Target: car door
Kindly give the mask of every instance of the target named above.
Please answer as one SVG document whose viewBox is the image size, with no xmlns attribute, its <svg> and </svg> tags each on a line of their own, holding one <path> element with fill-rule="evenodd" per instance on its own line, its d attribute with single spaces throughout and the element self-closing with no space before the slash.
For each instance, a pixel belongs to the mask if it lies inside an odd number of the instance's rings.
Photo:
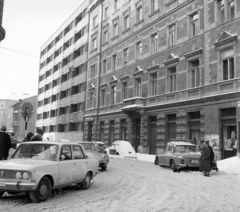
<svg viewBox="0 0 240 212">
<path fill-rule="evenodd" d="M 172 144 L 169 144 L 166 154 L 166 158 L 165 156 L 166 160 L 166 165 L 169 166 L 170 166 L 170 161 L 172 157 L 172 151 L 173 147 Z"/>
<path fill-rule="evenodd" d="M 74 177 L 76 170 L 76 161 L 74 160 L 73 159 L 71 145 L 63 145 L 61 148 L 60 156 L 59 161 L 59 185 L 63 185 L 67 184 L 72 183 L 75 181 Z"/>
<path fill-rule="evenodd" d="M 159 160 L 160 164 L 165 165 L 166 165 L 166 156 L 167 150 L 169 145 L 167 145 L 164 149 L 159 155 Z"/>
<path fill-rule="evenodd" d="M 86 168 L 88 164 L 89 161 L 84 154 L 81 146 L 79 145 L 73 145 L 73 157 L 76 164 L 76 169 L 74 174 L 74 178 L 76 182 L 82 181 L 85 178 L 86 174 Z"/>
</svg>

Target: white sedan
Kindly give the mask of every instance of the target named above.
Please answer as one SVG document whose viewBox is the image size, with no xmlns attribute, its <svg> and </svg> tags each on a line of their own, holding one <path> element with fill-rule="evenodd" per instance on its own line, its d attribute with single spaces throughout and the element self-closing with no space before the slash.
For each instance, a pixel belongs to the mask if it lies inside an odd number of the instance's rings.
<svg viewBox="0 0 240 212">
<path fill-rule="evenodd" d="M 109 155 L 117 155 L 130 158 L 137 158 L 136 152 L 135 151 L 130 142 L 121 140 L 117 140 L 112 143 L 112 146 L 109 147 L 105 149 L 104 153 L 108 154 Z"/>
<path fill-rule="evenodd" d="M 72 142 L 43 142 L 27 142 L 21 143 L 17 150 L 12 155 L 9 160 L 0 161 L 0 198 L 3 196 L 4 192 L 17 193 L 25 192 L 29 193 L 33 202 L 39 202 L 46 201 L 49 197 L 53 189 L 61 188 L 69 185 L 76 184 L 83 189 L 87 189 L 91 186 L 91 181 L 96 175 L 98 171 L 98 167 L 99 163 L 97 159 L 92 159 L 88 158 L 82 145 Z"/>
</svg>

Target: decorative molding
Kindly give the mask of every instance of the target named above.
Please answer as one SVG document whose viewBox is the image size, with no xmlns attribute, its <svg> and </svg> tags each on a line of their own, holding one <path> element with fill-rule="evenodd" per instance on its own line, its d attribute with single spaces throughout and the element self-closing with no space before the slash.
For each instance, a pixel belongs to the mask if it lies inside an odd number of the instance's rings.
<svg viewBox="0 0 240 212">
<path fill-rule="evenodd" d="M 235 45 L 238 36 L 236 34 L 235 36 L 225 31 L 224 31 L 217 41 L 214 45 L 218 48 L 218 51 L 219 49 L 220 51 L 222 46 L 226 46 L 230 47 L 234 45 Z"/>
<path fill-rule="evenodd" d="M 159 9 L 158 9 L 154 11 L 147 16 L 151 17 L 156 14 L 161 10 Z"/>
<path fill-rule="evenodd" d="M 126 75 L 119 78 L 121 79 L 119 80 L 123 81 L 127 81 L 129 79 L 129 75 Z"/>
<path fill-rule="evenodd" d="M 118 79 L 114 76 L 113 75 L 109 82 L 109 84 L 114 85 L 112 84 L 116 84 L 118 80 L 116 80 Z"/>
<path fill-rule="evenodd" d="M 164 63 L 165 66 L 167 66 L 167 65 L 175 63 L 179 61 L 179 57 L 174 56 L 176 55 L 170 54 Z"/>
<path fill-rule="evenodd" d="M 202 48 L 195 50 L 191 52 L 185 54 L 184 57 L 188 59 L 188 58 L 192 57 L 196 57 L 194 56 L 198 57 L 202 54 L 203 50 Z"/>
<path fill-rule="evenodd" d="M 159 67 L 159 64 L 156 64 L 156 65 L 148 67 L 148 68 L 145 69 L 150 72 L 151 71 L 158 69 L 159 69 L 160 65 Z"/>
<path fill-rule="evenodd" d="M 143 74 L 143 69 L 142 69 L 138 66 L 137 66 L 133 74 L 131 74 L 135 77 L 139 77 L 138 76 Z"/>
<path fill-rule="evenodd" d="M 99 86 L 101 88 L 107 87 L 107 83 L 104 83 Z"/>
<path fill-rule="evenodd" d="M 144 22 L 144 19 L 141 19 L 141 20 L 134 24 L 134 26 L 136 26 Z"/>
</svg>

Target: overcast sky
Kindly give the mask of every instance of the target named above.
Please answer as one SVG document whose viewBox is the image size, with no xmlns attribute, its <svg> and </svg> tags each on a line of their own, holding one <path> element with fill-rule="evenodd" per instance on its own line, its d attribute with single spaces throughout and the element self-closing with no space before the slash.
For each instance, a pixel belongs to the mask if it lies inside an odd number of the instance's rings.
<svg viewBox="0 0 240 212">
<path fill-rule="evenodd" d="M 5 39 L 1 42 L 0 47 L 0 99 L 9 97 L 12 93 L 19 94 L 26 93 L 32 96 L 37 94 L 40 48 L 45 42 L 80 5 L 85 0 L 4 0 L 3 20 L 2 25 L 6 32 Z"/>
</svg>

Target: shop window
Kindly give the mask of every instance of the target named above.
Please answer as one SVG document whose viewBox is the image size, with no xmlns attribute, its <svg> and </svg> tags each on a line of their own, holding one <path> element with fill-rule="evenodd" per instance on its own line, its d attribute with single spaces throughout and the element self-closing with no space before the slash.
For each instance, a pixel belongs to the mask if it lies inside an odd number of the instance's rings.
<svg viewBox="0 0 240 212">
<path fill-rule="evenodd" d="M 189 134 L 189 138 L 192 143 L 196 145 L 199 145 L 200 143 L 200 134 L 201 122 L 200 122 L 201 120 L 200 111 L 196 112 L 189 112 L 188 115 L 188 122 Z"/>
</svg>

